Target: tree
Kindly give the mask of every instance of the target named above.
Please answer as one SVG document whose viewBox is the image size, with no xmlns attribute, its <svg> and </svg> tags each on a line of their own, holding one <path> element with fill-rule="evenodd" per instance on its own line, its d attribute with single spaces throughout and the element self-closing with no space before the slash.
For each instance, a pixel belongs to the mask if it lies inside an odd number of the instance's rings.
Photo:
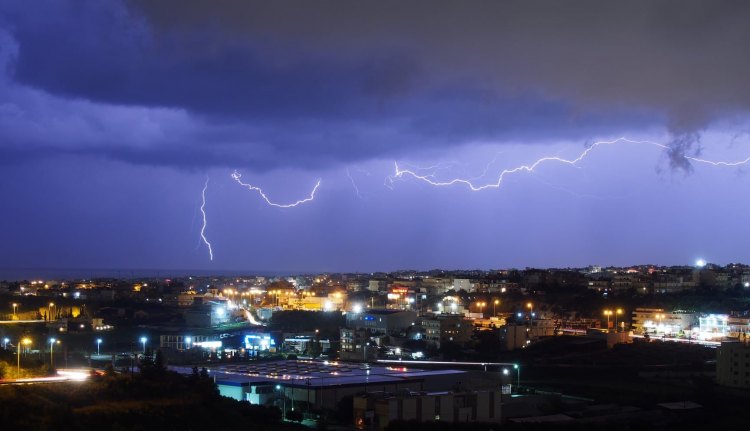
<svg viewBox="0 0 750 431">
<path fill-rule="evenodd" d="M 163 372 L 166 371 L 166 364 L 165 359 L 163 353 L 161 349 L 158 349 L 156 352 L 154 361 L 154 365 L 155 371 L 159 372 Z"/>
</svg>

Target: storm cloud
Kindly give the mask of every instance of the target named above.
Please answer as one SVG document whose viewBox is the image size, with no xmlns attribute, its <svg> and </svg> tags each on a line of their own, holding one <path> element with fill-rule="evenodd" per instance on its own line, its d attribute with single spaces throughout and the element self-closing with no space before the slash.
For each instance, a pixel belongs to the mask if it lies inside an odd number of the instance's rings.
<svg viewBox="0 0 750 431">
<path fill-rule="evenodd" d="M 84 1 L 10 2 L 1 6 L 6 97 L 3 105 L 16 110 L 16 119 L 1 111 L 5 121 L 43 117 L 36 133 L 3 132 L 2 151 L 10 155 L 41 148 L 68 153 L 94 153 L 129 162 L 187 167 L 245 165 L 259 170 L 290 165 L 314 166 L 334 162 L 348 163 L 380 157 L 397 157 L 426 148 L 449 149 L 473 142 L 584 140 L 598 134 L 615 134 L 634 127 L 663 127 L 679 136 L 699 132 L 716 120 L 745 114 L 750 104 L 750 89 L 743 83 L 750 72 L 750 29 L 745 25 L 750 7 L 745 2 L 655 1 L 616 2 L 584 1 L 450 2 L 446 1 L 374 2 L 138 1 Z M 82 126 L 62 133 L 46 123 L 50 104 L 60 106 L 60 115 Z M 112 110 L 131 121 L 111 121 Z"/>
</svg>

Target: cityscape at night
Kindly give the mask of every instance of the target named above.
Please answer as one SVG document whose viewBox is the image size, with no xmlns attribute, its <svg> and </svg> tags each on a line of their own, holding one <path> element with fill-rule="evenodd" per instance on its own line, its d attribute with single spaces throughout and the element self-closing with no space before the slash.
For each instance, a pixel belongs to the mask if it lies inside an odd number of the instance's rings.
<svg viewBox="0 0 750 431">
<path fill-rule="evenodd" d="M 750 397 L 750 202 L 750 108 L 749 3 L 738 0 L 569 0 L 262 1 L 258 0 L 13 0 L 0 3 L 0 173 L 0 429 L 17 430 L 306 430 L 663 430 L 743 426 Z"/>
</svg>

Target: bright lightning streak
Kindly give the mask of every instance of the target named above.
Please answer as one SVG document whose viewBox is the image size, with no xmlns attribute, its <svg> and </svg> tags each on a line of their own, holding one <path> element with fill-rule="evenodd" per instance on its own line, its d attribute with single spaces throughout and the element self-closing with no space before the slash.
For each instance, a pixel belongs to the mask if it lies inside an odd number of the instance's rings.
<svg viewBox="0 0 750 431">
<path fill-rule="evenodd" d="M 415 179 L 423 181 L 431 185 L 442 187 L 456 185 L 464 185 L 473 191 L 479 191 L 491 188 L 499 188 L 502 184 L 506 176 L 522 172 L 532 173 L 538 166 L 550 162 L 554 162 L 566 164 L 574 166 L 579 162 L 585 158 L 596 148 L 603 145 L 612 145 L 620 143 L 651 145 L 666 151 L 672 150 L 669 146 L 651 141 L 636 141 L 622 137 L 615 140 L 609 141 L 600 141 L 594 143 L 583 151 L 578 157 L 571 159 L 567 159 L 555 156 L 549 156 L 541 158 L 528 165 L 523 165 L 510 169 L 503 170 L 499 175 L 497 180 L 493 183 L 481 185 L 476 185 L 470 180 L 458 178 L 447 181 L 437 181 L 433 179 L 434 173 L 427 175 L 420 175 L 413 170 L 403 169 L 395 161 L 395 174 L 393 178 L 401 178 L 405 176 L 409 176 Z M 750 157 L 736 162 L 713 161 L 685 155 L 681 155 L 686 159 L 694 162 L 708 164 L 714 166 L 719 166 L 734 167 L 750 163 Z"/>
<path fill-rule="evenodd" d="M 235 171 L 230 175 L 237 183 L 251 191 L 256 191 L 268 205 L 280 208 L 291 208 L 314 200 L 316 191 L 317 191 L 321 183 L 321 179 L 318 179 L 313 189 L 308 197 L 289 204 L 281 204 L 271 201 L 261 188 L 250 184 L 244 183 L 241 180 L 241 174 Z"/>
<path fill-rule="evenodd" d="M 360 193 L 360 191 L 355 181 L 350 172 L 349 168 L 347 166 L 346 171 L 346 173 L 355 191 L 356 195 L 360 200 L 364 199 Z"/>
<path fill-rule="evenodd" d="M 693 161 L 708 164 L 714 166 L 734 167 L 744 165 L 750 163 L 750 157 L 747 157 L 746 159 L 734 162 L 714 161 L 707 160 L 698 158 L 685 156 L 685 158 Z"/>
<path fill-rule="evenodd" d="M 208 175 L 207 177 L 202 192 L 202 204 L 200 208 L 202 215 L 203 224 L 200 233 L 201 238 L 208 248 L 210 258 L 211 262 L 213 259 L 213 255 L 212 246 L 205 235 L 205 230 L 207 226 L 207 221 L 205 209 L 206 201 L 206 196 L 205 196 L 209 181 Z"/>
</svg>

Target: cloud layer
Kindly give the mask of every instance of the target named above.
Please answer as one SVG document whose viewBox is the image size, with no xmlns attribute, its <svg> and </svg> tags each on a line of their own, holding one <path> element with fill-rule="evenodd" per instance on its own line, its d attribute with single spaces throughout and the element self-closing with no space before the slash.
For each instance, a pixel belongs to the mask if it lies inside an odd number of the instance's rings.
<svg viewBox="0 0 750 431">
<path fill-rule="evenodd" d="M 637 127 L 667 127 L 684 143 L 684 134 L 699 131 L 712 122 L 748 111 L 750 90 L 744 83 L 750 71 L 750 30 L 745 24 L 750 8 L 746 2 L 653 1 L 617 2 L 452 2 L 434 1 L 353 3 L 349 2 L 162 1 L 48 1 L 41 5 L 14 1 L 1 6 L 4 99 L 0 122 L 17 124 L 3 132 L 2 150 L 8 160 L 37 152 L 92 153 L 136 163 L 198 168 L 210 166 L 244 166 L 261 169 L 398 157 L 421 149 L 449 148 L 473 142 L 542 142 L 612 134 Z"/>
</svg>

